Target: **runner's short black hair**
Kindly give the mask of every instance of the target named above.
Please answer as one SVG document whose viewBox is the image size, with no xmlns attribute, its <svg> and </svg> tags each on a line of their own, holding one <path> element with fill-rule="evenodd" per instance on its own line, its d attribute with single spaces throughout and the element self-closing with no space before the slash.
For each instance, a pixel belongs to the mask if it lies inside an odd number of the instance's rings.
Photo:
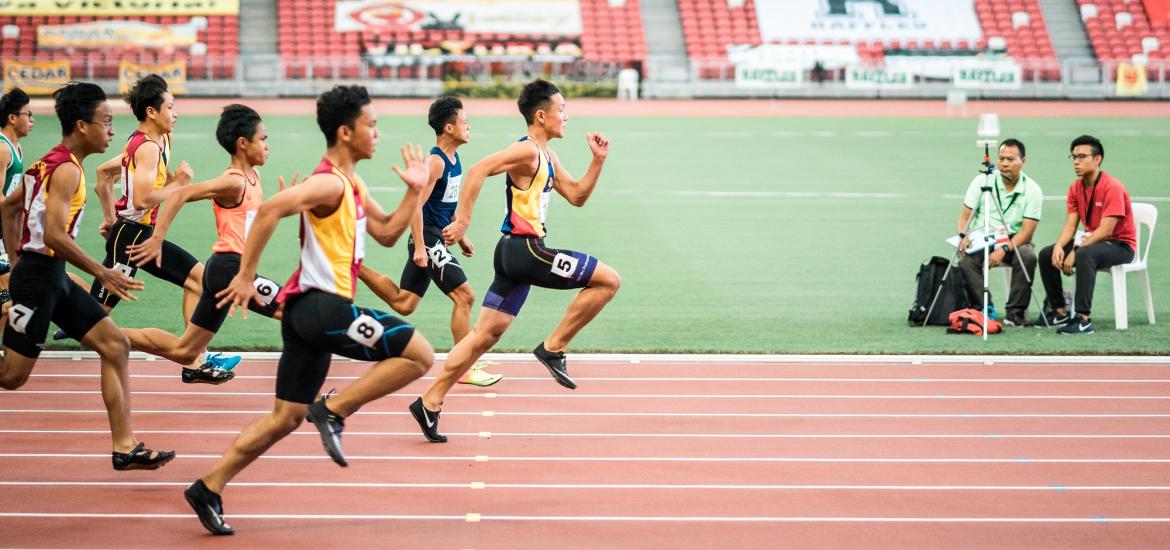
<svg viewBox="0 0 1170 550">
<path fill-rule="evenodd" d="M 327 146 L 334 146 L 337 141 L 337 131 L 342 126 L 353 128 L 356 120 L 361 116 L 361 111 L 364 106 L 370 104 L 372 100 L 366 88 L 359 85 L 335 85 L 332 89 L 321 94 L 317 101 L 317 122 L 326 139 Z"/>
<path fill-rule="evenodd" d="M 253 138 L 262 119 L 254 109 L 242 104 L 232 104 L 225 107 L 222 112 L 216 130 L 216 138 L 219 144 L 231 155 L 236 154 L 236 143 L 238 138 L 242 137 L 249 141 Z"/>
<path fill-rule="evenodd" d="M 446 124 L 452 123 L 456 120 L 458 111 L 463 109 L 463 105 L 460 99 L 448 96 L 439 98 L 430 105 L 428 116 L 428 124 L 435 132 L 437 136 L 443 134 Z"/>
<path fill-rule="evenodd" d="M 7 125 L 9 116 L 18 114 L 22 108 L 29 104 L 30 100 L 29 96 L 20 87 L 16 87 L 11 90 L 0 97 L 0 129 Z"/>
<path fill-rule="evenodd" d="M 55 110 L 61 125 L 63 137 L 72 134 L 78 120 L 92 123 L 98 106 L 108 98 L 101 87 L 93 83 L 72 81 L 68 83 L 54 92 Z"/>
<path fill-rule="evenodd" d="M 168 84 L 159 74 L 150 74 L 139 80 L 125 95 L 124 99 L 130 106 L 136 119 L 141 122 L 146 120 L 147 116 L 146 112 L 147 108 L 161 109 L 164 99 L 163 94 L 168 92 Z"/>
<path fill-rule="evenodd" d="M 1073 140 L 1070 146 L 1070 152 L 1078 146 L 1083 145 L 1087 145 L 1091 147 L 1094 155 L 1104 157 L 1104 151 L 1103 146 L 1097 138 L 1089 135 L 1082 135 Z"/>
<path fill-rule="evenodd" d="M 525 85 L 521 91 L 520 95 L 517 102 L 520 112 L 524 117 L 527 124 L 533 124 L 535 112 L 548 105 L 553 95 L 560 93 L 559 88 L 554 84 L 548 81 L 541 79 L 537 79 Z"/>
</svg>

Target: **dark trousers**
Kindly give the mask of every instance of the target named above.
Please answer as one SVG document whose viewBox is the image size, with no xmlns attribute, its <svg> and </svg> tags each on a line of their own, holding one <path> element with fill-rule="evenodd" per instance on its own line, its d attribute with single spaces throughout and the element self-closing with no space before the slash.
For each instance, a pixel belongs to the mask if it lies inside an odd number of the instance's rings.
<svg viewBox="0 0 1170 550">
<path fill-rule="evenodd" d="M 1075 312 L 1087 317 L 1090 315 L 1097 270 L 1131 262 L 1134 256 L 1133 250 L 1124 242 L 1113 240 L 1107 240 L 1077 249 L 1074 260 L 1075 278 Z M 1053 308 L 1067 307 L 1064 298 L 1061 271 L 1052 265 L 1051 261 L 1054 245 L 1050 245 L 1041 250 L 1039 254 L 1040 273 L 1044 284 L 1048 304 Z M 1072 243 L 1063 247 L 1066 255 L 1072 250 Z"/>
<path fill-rule="evenodd" d="M 1023 314 L 1028 307 L 1031 297 L 1032 289 L 1030 281 L 1034 281 L 1037 259 L 1033 244 L 1029 243 L 1018 247 L 1018 252 L 1020 259 L 1024 266 L 1023 270 L 1019 269 L 1019 264 L 1015 258 L 1017 251 L 1008 252 L 1000 266 L 1008 266 L 1012 267 L 1010 290 L 1005 312 L 1010 313 L 1018 312 Z M 959 262 L 959 267 L 963 270 L 967 285 L 967 294 L 971 304 L 981 304 L 984 284 L 982 273 L 982 269 L 984 257 L 982 251 L 962 256 Z"/>
</svg>

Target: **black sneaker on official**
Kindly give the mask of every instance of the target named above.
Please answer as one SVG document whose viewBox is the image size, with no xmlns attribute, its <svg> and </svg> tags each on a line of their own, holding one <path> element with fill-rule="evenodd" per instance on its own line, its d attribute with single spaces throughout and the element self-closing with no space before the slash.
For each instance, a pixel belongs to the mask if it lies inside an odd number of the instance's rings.
<svg viewBox="0 0 1170 550">
<path fill-rule="evenodd" d="M 217 385 L 224 383 L 234 378 L 235 374 L 234 372 L 215 367 L 211 362 L 206 362 L 196 369 L 182 368 L 182 382 L 190 384 L 193 383 L 203 383 Z"/>
<path fill-rule="evenodd" d="M 447 437 L 438 433 L 437 428 L 440 412 L 427 410 L 419 397 L 409 407 L 410 412 L 417 422 L 424 436 L 428 441 L 440 443 L 444 443 L 448 441 Z"/>
<path fill-rule="evenodd" d="M 577 385 L 567 373 L 567 369 L 566 360 L 564 352 L 551 352 L 546 350 L 542 341 L 533 352 L 535 356 L 549 371 L 557 383 L 569 389 L 576 389 Z"/>
<path fill-rule="evenodd" d="M 1057 330 L 1057 334 L 1090 334 L 1094 333 L 1094 329 L 1092 321 L 1089 319 L 1077 319 L 1069 322 Z"/>
<path fill-rule="evenodd" d="M 344 418 L 333 413 L 325 406 L 327 395 L 310 405 L 307 418 L 318 430 L 325 450 L 335 463 L 345 468 L 348 464 L 340 444 L 340 436 L 344 428 Z"/>
<path fill-rule="evenodd" d="M 234 535 L 234 530 L 222 517 L 223 512 L 221 496 L 211 491 L 200 478 L 185 490 L 184 495 L 188 503 L 194 510 L 203 526 L 214 535 Z"/>
<path fill-rule="evenodd" d="M 1034 326 L 1026 317 L 1023 312 L 1015 311 L 1017 312 L 1009 312 L 1004 319 L 1004 324 L 1009 326 L 1024 327 L 1030 327 Z"/>
<path fill-rule="evenodd" d="M 1072 318 L 1071 314 L 1067 312 L 1062 314 L 1052 311 L 1042 312 L 1035 324 L 1041 326 L 1053 327 L 1063 325 L 1069 322 Z"/>
</svg>

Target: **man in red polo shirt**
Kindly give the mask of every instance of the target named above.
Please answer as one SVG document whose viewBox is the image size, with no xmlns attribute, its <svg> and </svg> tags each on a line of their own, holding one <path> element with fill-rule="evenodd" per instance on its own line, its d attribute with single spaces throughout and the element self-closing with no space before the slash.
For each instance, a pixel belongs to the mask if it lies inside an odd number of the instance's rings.
<svg viewBox="0 0 1170 550">
<path fill-rule="evenodd" d="M 1041 250 L 1039 257 L 1040 270 L 1047 296 L 1047 303 L 1052 309 L 1047 318 L 1047 324 L 1064 324 L 1057 331 L 1061 334 L 1085 334 L 1094 332 L 1090 314 L 1097 270 L 1132 261 L 1136 244 L 1136 230 L 1133 220 L 1132 205 L 1127 190 L 1119 180 L 1100 169 L 1104 156 L 1103 146 L 1097 138 L 1084 134 L 1072 141 L 1070 157 L 1078 179 L 1070 185 L 1067 196 L 1067 215 L 1065 224 L 1056 243 Z M 1071 275 L 1076 271 L 1075 316 L 1070 314 L 1064 299 L 1061 274 Z M 1083 224 L 1085 232 L 1077 232 L 1078 224 Z"/>
</svg>

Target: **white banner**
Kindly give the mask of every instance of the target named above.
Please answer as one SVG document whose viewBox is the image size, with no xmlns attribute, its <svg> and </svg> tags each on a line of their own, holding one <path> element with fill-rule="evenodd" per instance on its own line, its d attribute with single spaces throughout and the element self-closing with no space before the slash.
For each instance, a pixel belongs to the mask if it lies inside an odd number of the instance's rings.
<svg viewBox="0 0 1170 550">
<path fill-rule="evenodd" d="M 761 89 L 774 88 L 792 88 L 801 86 L 803 82 L 803 69 L 800 65 L 788 63 L 744 62 L 736 65 L 735 82 L 736 87 Z"/>
<path fill-rule="evenodd" d="M 849 66 L 845 72 L 845 82 L 847 88 L 856 89 L 907 89 L 913 87 L 914 81 L 913 75 L 908 70 L 892 68 L 881 68 L 861 66 Z"/>
<path fill-rule="evenodd" d="M 852 42 L 868 40 L 962 40 L 974 41 L 984 37 L 974 9 L 974 0 L 754 0 L 762 42 L 783 42 L 790 39 L 845 40 Z"/>
<path fill-rule="evenodd" d="M 581 10 L 578 0 L 414 0 L 392 1 L 370 0 L 343 0 L 336 3 L 335 30 L 341 32 L 371 30 L 459 29 L 471 33 L 571 36 L 578 36 L 582 33 Z"/>
<path fill-rule="evenodd" d="M 1017 89 L 1021 87 L 1022 79 L 1021 67 L 1014 62 L 995 62 L 973 63 L 956 66 L 953 73 L 953 82 L 955 87 L 962 88 L 987 89 Z"/>
</svg>

